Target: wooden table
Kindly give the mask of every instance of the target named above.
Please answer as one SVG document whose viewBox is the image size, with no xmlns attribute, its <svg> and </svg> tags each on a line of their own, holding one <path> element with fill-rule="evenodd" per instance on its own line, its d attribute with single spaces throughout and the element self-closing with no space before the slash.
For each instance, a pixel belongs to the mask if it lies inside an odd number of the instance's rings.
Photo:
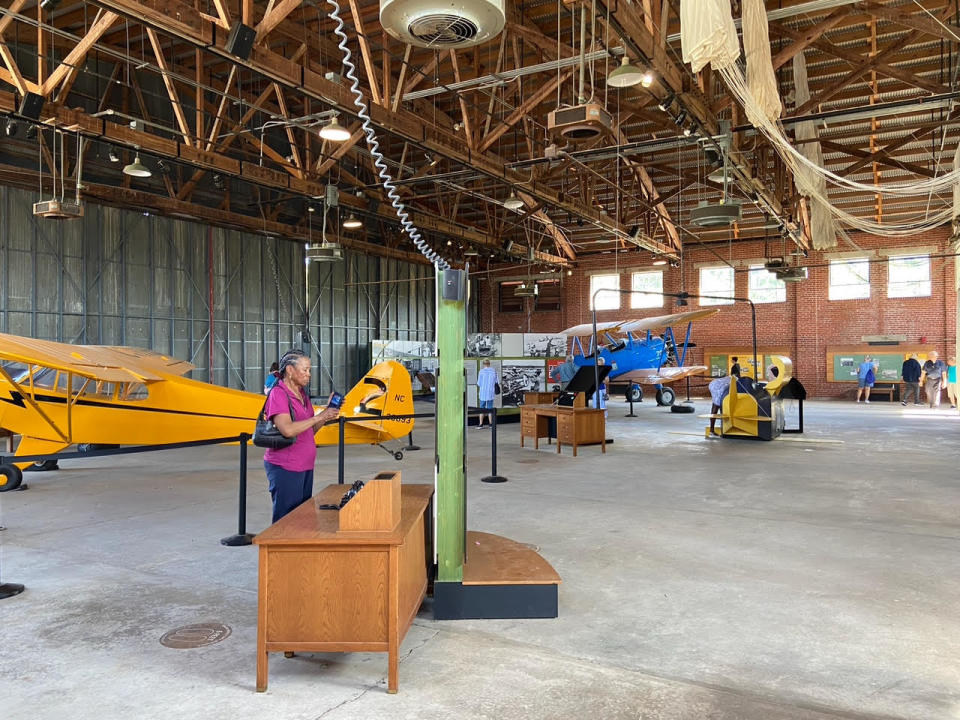
<svg viewBox="0 0 960 720">
<path fill-rule="evenodd" d="M 259 547 L 259 592 L 256 691 L 266 691 L 268 676 L 268 653 L 286 651 L 319 652 L 388 652 L 388 692 L 398 692 L 398 649 L 421 604 L 427 589 L 427 566 L 432 558 L 431 500 L 433 493 L 432 485 L 401 485 L 401 521 L 390 531 L 339 531 L 338 510 L 317 510 L 317 504 L 337 504 L 349 485 L 331 485 L 253 539 Z"/>
<path fill-rule="evenodd" d="M 551 392 L 532 391 L 524 393 L 524 405 L 550 404 L 557 400 L 560 392 Z M 576 393 L 574 400 L 574 407 L 585 407 L 585 398 L 583 393 Z"/>
<path fill-rule="evenodd" d="M 524 438 L 534 437 L 535 449 L 539 449 L 539 439 L 543 437 L 549 438 L 549 421 L 552 417 L 556 420 L 557 452 L 560 453 L 563 444 L 573 445 L 573 457 L 577 457 L 578 445 L 599 444 L 605 454 L 605 418 L 604 411 L 599 409 L 578 407 L 562 407 L 550 405 L 523 405 L 521 409 L 521 447 L 524 447 Z"/>
</svg>

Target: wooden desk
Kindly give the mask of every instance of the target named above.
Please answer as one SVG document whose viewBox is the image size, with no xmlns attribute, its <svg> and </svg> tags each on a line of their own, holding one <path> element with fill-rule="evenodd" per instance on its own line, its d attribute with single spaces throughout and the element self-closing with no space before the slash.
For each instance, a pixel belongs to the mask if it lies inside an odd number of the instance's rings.
<svg viewBox="0 0 960 720">
<path fill-rule="evenodd" d="M 339 531 L 338 510 L 317 510 L 317 504 L 337 504 L 349 485 L 331 485 L 253 539 L 259 547 L 259 590 L 256 691 L 266 691 L 268 676 L 268 653 L 286 651 L 319 652 L 388 652 L 388 693 L 398 692 L 398 649 L 421 604 L 427 589 L 427 565 L 432 557 L 431 503 L 432 485 L 401 485 L 401 520 L 392 531 Z"/>
<path fill-rule="evenodd" d="M 536 391 L 534 392 L 528 392 L 524 393 L 524 405 L 552 404 L 558 397 L 560 392 L 542 392 Z M 585 398 L 583 393 L 576 393 L 574 400 L 574 407 L 585 407 Z"/>
<path fill-rule="evenodd" d="M 559 407 L 551 405 L 523 405 L 521 409 L 521 447 L 524 447 L 524 437 L 534 437 L 535 449 L 539 449 L 539 438 L 549 436 L 549 418 L 555 418 L 557 431 L 557 452 L 560 453 L 563 444 L 573 445 L 573 457 L 577 457 L 578 445 L 599 444 L 605 454 L 605 418 L 603 410 L 590 408 L 566 407 Z"/>
</svg>

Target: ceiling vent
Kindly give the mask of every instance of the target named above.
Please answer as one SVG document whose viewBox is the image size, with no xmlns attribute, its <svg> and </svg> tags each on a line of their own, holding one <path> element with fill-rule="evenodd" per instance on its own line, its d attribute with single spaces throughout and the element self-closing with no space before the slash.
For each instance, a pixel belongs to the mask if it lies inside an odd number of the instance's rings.
<svg viewBox="0 0 960 720">
<path fill-rule="evenodd" d="M 520 283 L 514 290 L 514 296 L 523 297 L 534 297 L 538 295 L 538 286 L 534 281 L 530 280 Z"/>
<path fill-rule="evenodd" d="M 38 217 L 62 219 L 82 218 L 84 213 L 82 202 L 76 201 L 54 200 L 56 199 L 38 202 L 33 205 L 33 214 Z"/>
<path fill-rule="evenodd" d="M 786 260 L 782 258 L 778 258 L 770 260 L 765 263 L 765 267 L 768 271 L 776 276 L 779 281 L 786 282 L 798 282 L 808 278 L 808 269 L 805 267 L 797 267 L 788 265 Z"/>
<path fill-rule="evenodd" d="M 581 142 L 597 138 L 605 132 L 609 132 L 612 124 L 612 117 L 600 103 L 588 103 L 580 106 L 557 108 L 549 114 L 547 120 L 548 131 L 554 134 L 575 142 Z"/>
<path fill-rule="evenodd" d="M 395 38 L 418 47 L 441 49 L 452 49 L 468 47 L 480 44 L 499 34 L 505 25 L 504 0 L 429 0 L 380 0 L 380 21 L 383 29 Z"/>
<path fill-rule="evenodd" d="M 343 257 L 343 252 L 342 248 L 339 244 L 327 242 L 320 244 L 306 245 L 306 258 L 308 262 L 320 262 L 318 263 L 342 261 Z"/>
<path fill-rule="evenodd" d="M 695 225 L 708 228 L 728 226 L 740 220 L 742 215 L 740 203 L 736 202 L 719 203 L 715 204 L 703 201 L 697 207 L 690 210 L 689 221 Z"/>
</svg>

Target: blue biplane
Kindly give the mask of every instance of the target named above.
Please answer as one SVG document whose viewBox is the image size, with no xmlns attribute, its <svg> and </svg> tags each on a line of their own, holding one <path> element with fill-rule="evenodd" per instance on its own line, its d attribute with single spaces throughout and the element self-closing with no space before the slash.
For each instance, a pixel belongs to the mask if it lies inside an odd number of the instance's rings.
<svg viewBox="0 0 960 720">
<path fill-rule="evenodd" d="M 692 322 L 715 314 L 720 310 L 713 308 L 640 319 L 598 323 L 596 327 L 599 355 L 611 369 L 608 380 L 627 384 L 626 399 L 637 403 L 643 398 L 642 384 L 655 386 L 657 404 L 665 406 L 673 405 L 676 394 L 667 384 L 692 375 L 705 374 L 709 368 L 701 365 L 684 366 L 690 339 Z M 592 366 L 596 359 L 593 344 L 593 323 L 585 323 L 565 330 L 564 334 L 573 338 L 571 351 L 575 367 Z M 678 345 L 672 326 L 687 321 L 687 327 L 683 344 Z M 586 353 L 581 342 L 582 337 L 590 337 Z M 663 335 L 653 336 L 653 330 L 663 328 Z"/>
</svg>

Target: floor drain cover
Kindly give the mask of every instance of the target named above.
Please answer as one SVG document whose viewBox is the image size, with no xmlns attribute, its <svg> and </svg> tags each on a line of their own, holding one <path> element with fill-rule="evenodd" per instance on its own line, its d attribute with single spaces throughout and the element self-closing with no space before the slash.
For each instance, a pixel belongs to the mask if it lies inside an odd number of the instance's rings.
<svg viewBox="0 0 960 720">
<path fill-rule="evenodd" d="M 540 552 L 540 547 L 537 545 L 529 543 L 521 543 L 521 545 L 532 550 L 536 552 Z"/>
<path fill-rule="evenodd" d="M 534 464 L 539 462 L 539 460 L 538 459 L 530 458 L 526 458 L 524 459 L 520 459 L 516 460 L 517 463 L 522 464 Z"/>
<path fill-rule="evenodd" d="M 160 638 L 160 643 L 167 647 L 177 649 L 187 649 L 201 647 L 217 643 L 229 637 L 232 631 L 230 627 L 219 623 L 201 623 L 181 627 L 167 632 Z"/>
</svg>

